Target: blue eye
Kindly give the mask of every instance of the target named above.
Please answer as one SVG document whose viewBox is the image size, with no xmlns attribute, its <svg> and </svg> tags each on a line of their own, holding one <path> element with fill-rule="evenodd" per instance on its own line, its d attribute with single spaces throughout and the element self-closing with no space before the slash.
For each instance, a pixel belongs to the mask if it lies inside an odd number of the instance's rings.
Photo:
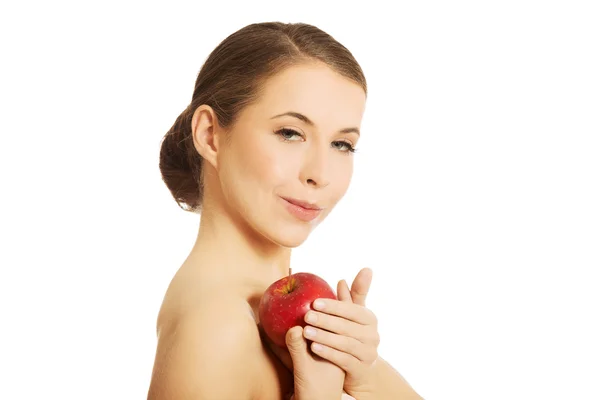
<svg viewBox="0 0 600 400">
<path fill-rule="evenodd" d="M 285 141 L 293 141 L 293 137 L 298 137 L 302 138 L 302 135 L 298 132 L 294 130 L 287 128 L 283 128 L 273 132 L 278 135 Z"/>
<path fill-rule="evenodd" d="M 289 142 L 301 140 L 303 139 L 303 134 L 292 129 L 288 128 L 282 128 L 273 132 L 277 135 L 285 142 Z M 342 153 L 349 154 L 356 152 L 356 148 L 352 146 L 352 144 L 346 141 L 335 141 L 330 145 L 337 150 L 341 151 Z"/>
<path fill-rule="evenodd" d="M 349 142 L 343 141 L 337 141 L 332 143 L 332 147 L 333 147 L 345 153 L 355 153 L 357 149 L 353 147 Z"/>
</svg>

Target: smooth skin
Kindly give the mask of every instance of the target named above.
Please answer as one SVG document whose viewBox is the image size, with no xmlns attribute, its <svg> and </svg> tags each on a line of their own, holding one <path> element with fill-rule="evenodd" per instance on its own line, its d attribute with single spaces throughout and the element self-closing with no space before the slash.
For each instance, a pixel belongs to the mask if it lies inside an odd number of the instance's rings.
<svg viewBox="0 0 600 400">
<path fill-rule="evenodd" d="M 367 329 L 369 341 L 363 346 L 354 346 L 354 356 L 365 357 L 363 365 L 344 366 L 336 363 L 339 357 L 316 357 L 305 345 L 306 330 L 288 332 L 288 346 L 293 365 L 287 366 L 261 338 L 258 304 L 263 292 L 272 283 L 288 274 L 292 249 L 303 243 L 311 232 L 323 221 L 348 190 L 353 170 L 353 155 L 351 149 L 357 147 L 366 98 L 360 86 L 320 63 L 311 63 L 286 68 L 265 83 L 258 101 L 245 108 L 232 128 L 226 131 L 218 123 L 214 110 L 205 104 L 197 108 L 193 116 L 192 127 L 195 148 L 204 160 L 204 196 L 202 213 L 197 238 L 188 256 L 173 278 L 166 292 L 157 321 L 158 343 L 148 398 L 158 400 L 175 398 L 198 399 L 288 399 L 294 391 L 296 400 L 323 399 L 340 399 L 343 387 L 358 387 L 371 376 L 365 374 L 377 344 L 376 323 Z M 324 323 L 326 315 L 341 314 L 336 318 L 374 316 L 349 293 L 340 293 L 338 284 L 339 301 L 329 304 L 319 320 Z M 323 209 L 318 218 L 310 222 L 302 221 L 289 213 L 282 197 L 290 197 L 319 204 Z M 360 323 L 356 323 L 345 340 L 317 333 L 317 339 L 332 349 L 351 339 Z M 277 116 L 288 112 L 300 113 L 308 118 L 310 122 L 298 115 Z M 302 340 L 292 340 L 296 332 Z"/>
</svg>

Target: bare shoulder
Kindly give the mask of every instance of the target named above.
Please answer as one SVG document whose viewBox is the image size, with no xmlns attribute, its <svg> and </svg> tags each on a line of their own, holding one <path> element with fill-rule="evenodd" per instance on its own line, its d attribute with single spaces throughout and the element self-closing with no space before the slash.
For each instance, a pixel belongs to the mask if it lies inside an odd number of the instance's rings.
<svg viewBox="0 0 600 400">
<path fill-rule="evenodd" d="M 189 398 L 222 400 L 237 399 L 252 399 L 257 390 L 256 386 L 258 370 L 255 355 L 258 332 L 254 321 L 248 311 L 247 304 L 235 297 L 218 296 L 214 298 L 205 297 L 201 302 L 159 328 L 157 349 L 148 396 L 149 400 L 157 400 L 179 398 Z"/>
</svg>

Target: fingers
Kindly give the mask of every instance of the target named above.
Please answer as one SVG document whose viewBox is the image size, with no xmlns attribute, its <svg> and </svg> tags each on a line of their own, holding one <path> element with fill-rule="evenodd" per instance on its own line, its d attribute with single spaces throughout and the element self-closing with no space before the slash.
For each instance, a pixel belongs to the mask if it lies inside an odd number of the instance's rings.
<svg viewBox="0 0 600 400">
<path fill-rule="evenodd" d="M 353 302 L 350 290 L 345 280 L 341 280 L 338 282 L 337 289 L 337 296 L 340 301 L 352 303 Z"/>
<path fill-rule="evenodd" d="M 372 337 L 371 333 L 378 331 L 371 325 L 361 325 L 347 319 L 323 313 L 313 311 L 309 311 L 305 316 L 305 320 L 310 326 L 320 328 L 340 335 L 354 338 L 363 343 L 368 344 L 375 342 L 379 338 Z"/>
<path fill-rule="evenodd" d="M 313 341 L 311 348 L 318 356 L 322 358 L 331 362 L 347 372 L 352 373 L 357 370 L 361 367 L 361 361 L 352 355 L 324 345 L 314 342 Z"/>
<path fill-rule="evenodd" d="M 338 316 L 357 323 L 365 325 L 377 325 L 377 319 L 374 313 L 365 307 L 353 303 L 324 298 L 325 299 L 318 299 L 313 302 L 313 309 L 332 315 Z M 310 317 L 309 312 L 306 317 Z"/>
<path fill-rule="evenodd" d="M 363 362 L 370 365 L 377 359 L 378 355 L 377 351 L 376 351 L 378 343 L 366 346 L 360 341 L 355 338 L 340 335 L 317 328 L 308 326 L 304 328 L 304 334 L 307 339 L 351 355 Z"/>
<path fill-rule="evenodd" d="M 366 299 L 372 280 L 373 271 L 369 268 L 364 268 L 360 270 L 352 284 L 351 291 L 351 296 L 354 303 L 362 306 L 366 306 Z"/>
</svg>

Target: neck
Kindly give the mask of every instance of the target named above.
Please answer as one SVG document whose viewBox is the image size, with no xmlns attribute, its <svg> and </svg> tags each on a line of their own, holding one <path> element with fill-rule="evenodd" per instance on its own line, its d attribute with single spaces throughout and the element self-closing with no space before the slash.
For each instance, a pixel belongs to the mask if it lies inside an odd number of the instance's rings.
<svg viewBox="0 0 600 400">
<path fill-rule="evenodd" d="M 279 245 L 268 240 L 256 232 L 243 220 L 236 215 L 232 215 L 223 207 L 224 201 L 213 201 L 207 196 L 204 202 L 197 239 L 189 257 L 190 267 L 196 269 L 203 275 L 227 284 L 240 285 L 245 288 L 248 295 L 263 291 L 273 282 L 287 275 L 290 265 L 291 249 Z"/>
</svg>

